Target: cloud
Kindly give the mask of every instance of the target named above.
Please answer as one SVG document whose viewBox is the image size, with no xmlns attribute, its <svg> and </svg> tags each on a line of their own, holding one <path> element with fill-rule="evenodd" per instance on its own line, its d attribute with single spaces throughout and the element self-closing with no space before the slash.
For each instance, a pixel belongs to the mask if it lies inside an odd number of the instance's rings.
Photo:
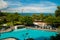
<svg viewBox="0 0 60 40">
<path fill-rule="evenodd" d="M 14 8 L 10 8 L 6 10 L 3 11 L 8 12 L 18 12 L 22 13 L 22 8 L 23 10 L 23 12 L 26 13 L 54 13 L 54 10 L 57 8 L 53 6 L 47 7 L 32 7 L 28 6 L 30 7 L 24 7 Z"/>
<path fill-rule="evenodd" d="M 8 5 L 5 1 L 1 0 L 0 1 L 0 9 L 6 8 Z"/>
<path fill-rule="evenodd" d="M 28 4 L 28 6 L 35 6 L 40 7 L 38 6 L 43 7 L 47 7 L 52 6 L 56 6 L 56 4 L 52 2 L 48 1 L 39 1 L 41 2 L 37 3 Z"/>
<path fill-rule="evenodd" d="M 5 10 L 1 10 L 4 12 L 20 12 L 21 14 L 23 8 L 23 12 L 26 13 L 54 13 L 56 9 L 56 5 L 57 6 L 55 3 L 47 1 L 41 1 L 38 3 L 33 3 L 28 5 L 28 4 L 23 5 L 21 2 L 15 2 L 17 3 L 10 2 L 9 4 L 10 6 L 14 5 L 12 8 L 9 8 Z M 13 9 L 14 6 L 19 6 L 15 8 L 14 7 Z M 13 4 L 12 5 L 12 3 L 13 3 Z"/>
</svg>

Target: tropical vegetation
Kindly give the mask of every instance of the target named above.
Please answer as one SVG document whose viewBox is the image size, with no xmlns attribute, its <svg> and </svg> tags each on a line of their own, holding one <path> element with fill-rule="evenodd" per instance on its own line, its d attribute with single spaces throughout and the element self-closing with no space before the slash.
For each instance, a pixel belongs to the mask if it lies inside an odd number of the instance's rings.
<svg viewBox="0 0 60 40">
<path fill-rule="evenodd" d="M 60 40 L 60 34 L 55 35 L 57 36 L 51 36 L 50 40 Z"/>
<path fill-rule="evenodd" d="M 45 15 L 42 13 L 40 13 L 40 15 L 33 14 L 32 16 L 23 16 L 16 12 L 17 13 L 10 13 L 4 12 L 0 12 L 0 27 L 1 29 L 3 24 L 7 24 L 7 26 L 13 26 L 17 24 L 30 25 L 32 25 L 34 20 L 41 20 L 45 22 L 56 26 L 56 27 L 60 27 L 60 6 L 58 6 L 56 11 L 55 12 L 55 16 L 51 15 L 52 14 L 46 15 Z"/>
</svg>

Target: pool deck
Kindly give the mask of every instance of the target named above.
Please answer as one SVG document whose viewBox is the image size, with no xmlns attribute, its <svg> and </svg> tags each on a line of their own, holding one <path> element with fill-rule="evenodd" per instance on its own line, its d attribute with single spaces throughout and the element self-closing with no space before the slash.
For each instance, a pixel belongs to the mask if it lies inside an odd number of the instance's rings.
<svg viewBox="0 0 60 40">
<path fill-rule="evenodd" d="M 52 29 L 45 29 L 37 28 L 29 27 L 25 27 L 27 28 L 37 30 L 43 30 L 50 31 L 57 32 L 57 28 L 56 30 Z M 14 29 L 10 28 L 5 30 L 0 30 L 0 33 L 8 32 L 13 30 Z"/>
<path fill-rule="evenodd" d="M 12 31 L 12 29 L 11 28 L 4 30 L 0 30 L 0 34 L 1 33 Z"/>
<path fill-rule="evenodd" d="M 36 30 L 43 30 L 48 31 L 57 32 L 57 28 L 56 30 L 50 29 L 44 29 L 38 28 L 26 27 L 28 28 Z"/>
</svg>

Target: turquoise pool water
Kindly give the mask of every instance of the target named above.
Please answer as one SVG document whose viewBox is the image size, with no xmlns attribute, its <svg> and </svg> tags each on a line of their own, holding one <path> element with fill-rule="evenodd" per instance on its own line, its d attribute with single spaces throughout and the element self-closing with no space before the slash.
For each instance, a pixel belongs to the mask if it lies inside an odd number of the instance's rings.
<svg viewBox="0 0 60 40">
<path fill-rule="evenodd" d="M 0 39 L 13 37 L 14 38 L 18 38 L 16 39 L 23 40 L 29 38 L 34 38 L 36 40 L 42 40 L 46 39 L 49 40 L 50 36 L 56 36 L 57 33 L 55 32 L 46 31 L 42 30 L 37 30 L 29 29 L 23 28 L 25 29 L 18 29 L 11 32 L 2 33 L 0 37 Z"/>
</svg>

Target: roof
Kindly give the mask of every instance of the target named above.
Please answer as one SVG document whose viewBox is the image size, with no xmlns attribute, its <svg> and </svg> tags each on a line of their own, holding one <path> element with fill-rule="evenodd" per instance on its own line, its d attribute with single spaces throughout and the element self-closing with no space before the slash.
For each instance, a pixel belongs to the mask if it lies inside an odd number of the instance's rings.
<svg viewBox="0 0 60 40">
<path fill-rule="evenodd" d="M 35 22 L 43 22 L 43 20 L 35 20 Z"/>
</svg>

